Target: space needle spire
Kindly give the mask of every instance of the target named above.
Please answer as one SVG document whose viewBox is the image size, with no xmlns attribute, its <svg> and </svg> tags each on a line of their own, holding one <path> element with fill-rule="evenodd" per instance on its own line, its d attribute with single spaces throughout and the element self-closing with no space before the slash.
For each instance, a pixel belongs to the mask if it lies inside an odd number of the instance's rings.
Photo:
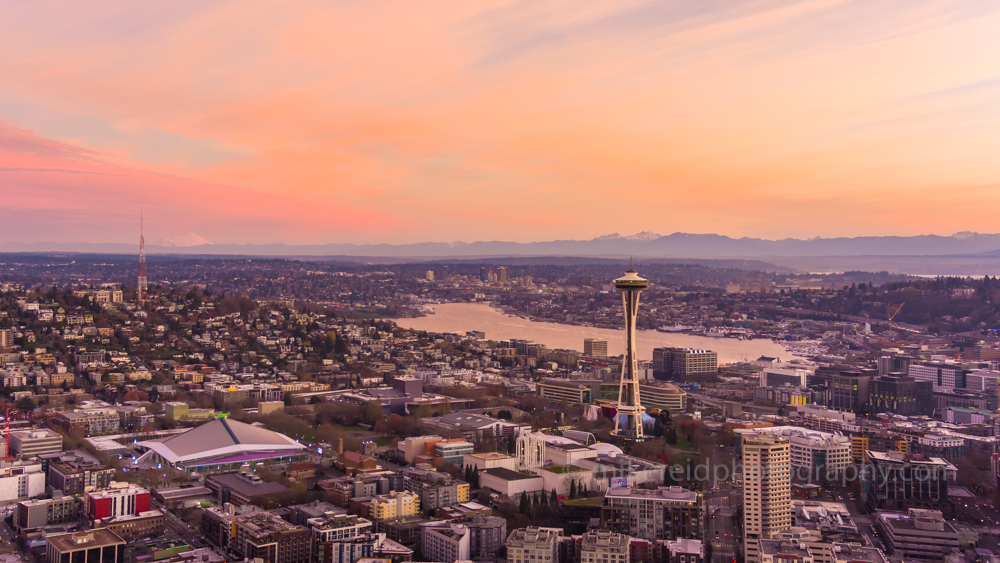
<svg viewBox="0 0 1000 563">
<path fill-rule="evenodd" d="M 144 251 L 144 221 L 142 211 L 140 213 L 140 234 L 139 257 L 138 271 L 137 298 L 139 305 L 143 305 L 148 297 L 147 280 L 146 263 Z"/>
<path fill-rule="evenodd" d="M 624 275 L 613 282 L 622 295 L 626 328 L 626 348 L 623 361 L 614 431 L 612 435 L 622 440 L 639 441 L 645 439 L 642 419 L 645 409 L 641 404 L 639 387 L 638 362 L 636 347 L 636 322 L 640 292 L 648 287 L 647 280 L 638 276 L 632 265 L 631 258 L 629 269 Z"/>
</svg>

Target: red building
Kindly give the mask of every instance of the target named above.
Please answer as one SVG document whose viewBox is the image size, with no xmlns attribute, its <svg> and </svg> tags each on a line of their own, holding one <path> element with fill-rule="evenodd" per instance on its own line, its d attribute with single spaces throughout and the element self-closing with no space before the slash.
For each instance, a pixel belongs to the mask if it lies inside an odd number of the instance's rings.
<svg viewBox="0 0 1000 563">
<path fill-rule="evenodd" d="M 113 517 L 129 515 L 136 515 L 150 510 L 150 493 L 137 485 L 130 483 L 121 483 L 115 482 L 107 489 L 86 494 L 86 501 L 88 517 L 92 521 Z"/>
</svg>

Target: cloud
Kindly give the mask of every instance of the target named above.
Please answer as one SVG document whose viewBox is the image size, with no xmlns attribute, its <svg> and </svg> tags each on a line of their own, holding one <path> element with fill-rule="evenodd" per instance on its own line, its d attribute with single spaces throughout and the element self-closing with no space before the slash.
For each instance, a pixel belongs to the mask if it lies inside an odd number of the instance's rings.
<svg viewBox="0 0 1000 563">
<path fill-rule="evenodd" d="M 66 6 L 57 13 L 35 3 L 14 4 L 0 18 L 0 74 L 0 161 L 5 168 L 2 182 L 16 190 L 22 217 L 39 217 L 72 207 L 84 228 L 62 222 L 48 228 L 91 239 L 104 233 L 90 216 L 107 217 L 121 209 L 122 233 L 132 230 L 133 207 L 160 208 L 168 238 L 195 231 L 214 241 L 399 242 L 418 240 L 591 238 L 610 231 L 714 231 L 736 236 L 823 236 L 925 232 L 928 209 L 943 232 L 992 229 L 986 209 L 1000 203 L 996 191 L 963 188 L 990 185 L 1000 172 L 1000 111 L 994 89 L 1000 53 L 994 46 L 1000 5 L 926 0 L 893 5 L 844 0 L 667 2 L 639 0 L 589 2 L 490 0 L 472 3 L 453 0 L 430 5 L 408 2 L 258 4 L 234 3 L 133 5 L 121 2 Z"/>
</svg>

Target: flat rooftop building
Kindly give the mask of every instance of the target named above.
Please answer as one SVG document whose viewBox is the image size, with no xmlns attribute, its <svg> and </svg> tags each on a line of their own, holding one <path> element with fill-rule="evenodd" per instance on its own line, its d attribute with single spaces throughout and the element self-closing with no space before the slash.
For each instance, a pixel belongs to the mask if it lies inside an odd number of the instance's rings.
<svg viewBox="0 0 1000 563">
<path fill-rule="evenodd" d="M 118 563 L 124 560 L 125 540 L 113 532 L 105 528 L 97 528 L 92 530 L 63 534 L 51 535 L 46 538 L 46 555 L 47 563 Z"/>
</svg>

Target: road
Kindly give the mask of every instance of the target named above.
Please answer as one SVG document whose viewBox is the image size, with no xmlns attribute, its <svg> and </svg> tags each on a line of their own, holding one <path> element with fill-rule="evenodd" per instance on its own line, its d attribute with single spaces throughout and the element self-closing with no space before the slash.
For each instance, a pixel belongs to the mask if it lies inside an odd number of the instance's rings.
<svg viewBox="0 0 1000 563">
<path fill-rule="evenodd" d="M 733 517 L 735 509 L 735 498 L 729 485 L 722 485 L 717 492 L 710 492 L 705 495 L 706 513 L 707 522 L 704 537 L 706 542 L 712 543 L 713 549 L 712 563 L 731 563 L 735 561 L 738 548 L 737 543 L 739 534 Z"/>
</svg>

